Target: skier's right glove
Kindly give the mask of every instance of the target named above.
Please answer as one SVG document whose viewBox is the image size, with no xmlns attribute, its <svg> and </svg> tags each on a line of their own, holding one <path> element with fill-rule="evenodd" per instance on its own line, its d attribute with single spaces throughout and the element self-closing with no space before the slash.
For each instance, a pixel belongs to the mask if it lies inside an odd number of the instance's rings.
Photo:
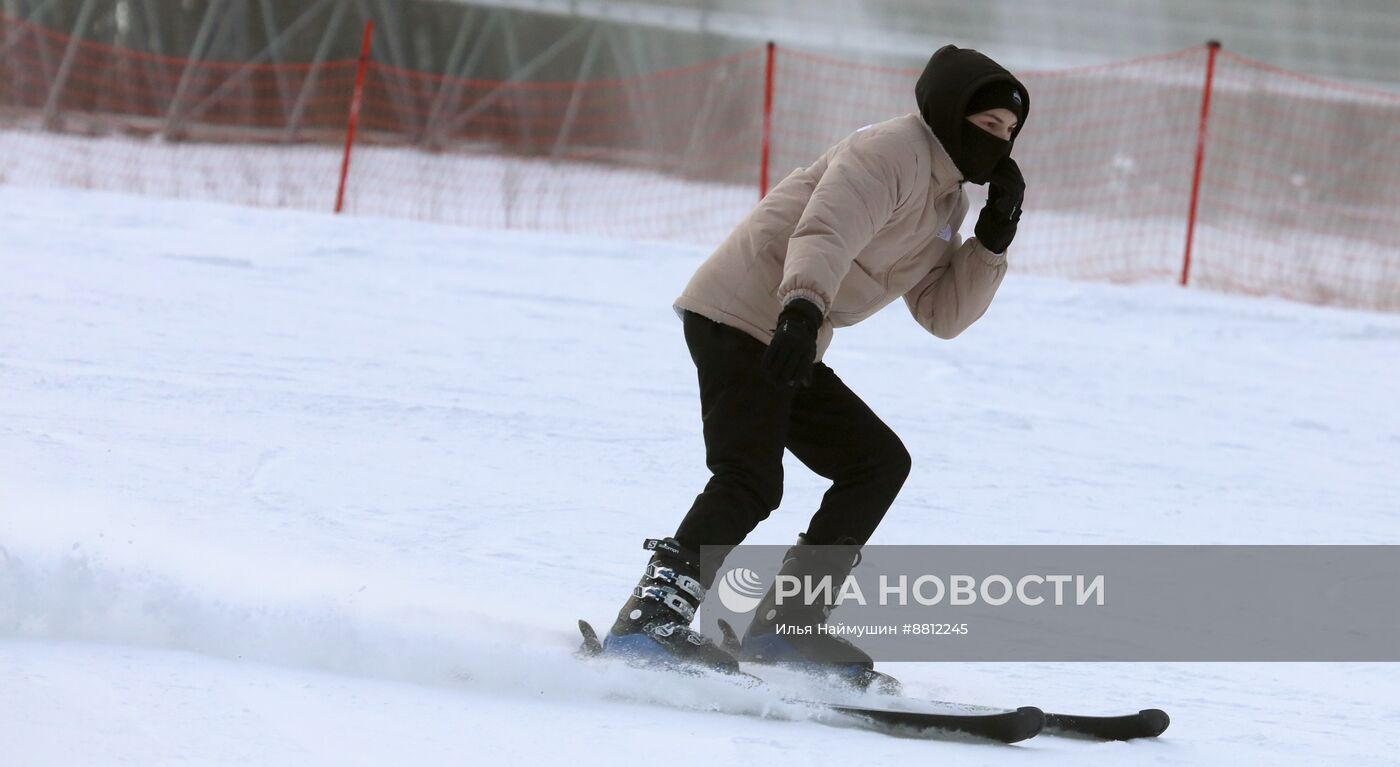
<svg viewBox="0 0 1400 767">
<path fill-rule="evenodd" d="M 761 363 L 763 374 L 768 381 L 779 388 L 810 384 L 816 350 L 817 336 L 823 317 L 821 310 L 811 301 L 796 297 L 788 303 L 779 315 L 776 330 Z"/>
<path fill-rule="evenodd" d="M 1025 192 L 1025 182 L 1017 164 L 1008 155 L 994 167 L 988 183 L 988 200 L 980 214 L 974 231 L 980 243 L 993 253 L 1005 253 L 1015 235 Z"/>
</svg>

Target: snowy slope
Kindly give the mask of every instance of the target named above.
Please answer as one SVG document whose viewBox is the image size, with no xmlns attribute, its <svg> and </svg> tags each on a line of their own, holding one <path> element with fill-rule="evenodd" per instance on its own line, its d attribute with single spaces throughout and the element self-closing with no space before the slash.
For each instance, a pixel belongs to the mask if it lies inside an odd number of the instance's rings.
<svg viewBox="0 0 1400 767">
<path fill-rule="evenodd" d="M 607 622 L 644 564 L 641 538 L 669 533 L 705 479 L 692 367 L 669 303 L 706 251 L 677 245 L 472 230 L 402 222 L 0 187 L 0 720 L 0 764 L 347 764 L 501 762 L 625 763 L 666 753 L 667 763 L 863 763 L 876 758 L 945 758 L 960 764 L 1336 764 L 1393 764 L 1400 747 L 1400 667 L 1377 664 L 927 664 L 896 668 L 917 692 L 951 699 L 1087 710 L 1154 704 L 1173 712 L 1173 729 L 1159 743 L 1093 744 L 1037 739 L 1017 748 L 900 740 L 824 726 L 802 711 L 705 678 L 675 684 L 673 707 L 643 707 L 617 698 L 648 693 L 655 679 L 635 671 L 585 669 L 570 659 L 576 616 Z M 827 361 L 904 437 L 916 469 L 874 543 L 1400 543 L 1400 318 L 1151 286 L 1112 286 L 1012 277 L 986 318 L 952 343 L 922 333 L 898 305 L 839 336 Z M 750 540 L 789 543 L 821 496 L 822 482 L 792 461 L 784 505 Z"/>
</svg>

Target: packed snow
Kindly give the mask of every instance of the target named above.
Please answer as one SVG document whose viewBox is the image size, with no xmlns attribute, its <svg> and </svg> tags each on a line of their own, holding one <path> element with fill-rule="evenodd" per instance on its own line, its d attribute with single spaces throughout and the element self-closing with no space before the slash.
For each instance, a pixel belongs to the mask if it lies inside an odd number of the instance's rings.
<svg viewBox="0 0 1400 767">
<path fill-rule="evenodd" d="M 1051 663 L 888 664 L 917 696 L 1112 714 L 1155 705 L 1172 713 L 1173 727 L 1158 741 L 1107 744 L 1039 738 L 1014 746 L 902 739 L 834 726 L 809 710 L 713 678 L 675 678 L 575 661 L 577 617 L 606 626 L 645 564 L 642 538 L 669 534 L 706 478 L 693 369 L 670 303 L 707 251 L 695 246 L 498 231 L 94 193 L 0 187 L 0 765 L 209 764 L 902 764 L 1394 764 L 1400 749 L 1400 667 L 1393 664 Z M 1073 283 L 1018 275 L 1011 275 L 985 319 L 951 343 L 924 333 L 898 304 L 858 327 L 840 330 L 827 361 L 907 442 L 916 469 L 872 543 L 1400 543 L 1400 317 L 1151 285 Z M 825 484 L 791 460 L 784 504 L 749 540 L 789 544 L 816 506 Z"/>
</svg>

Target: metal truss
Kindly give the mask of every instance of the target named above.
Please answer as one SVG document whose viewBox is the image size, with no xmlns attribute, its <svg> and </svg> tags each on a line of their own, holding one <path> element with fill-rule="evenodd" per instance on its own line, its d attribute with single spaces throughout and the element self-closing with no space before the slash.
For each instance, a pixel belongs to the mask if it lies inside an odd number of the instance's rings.
<svg viewBox="0 0 1400 767">
<path fill-rule="evenodd" d="M 0 13 L 71 37 L 181 60 L 184 68 L 173 78 L 166 63 L 159 78 L 149 57 L 138 59 L 164 112 L 157 130 L 168 139 L 181 139 L 220 98 L 246 85 L 255 66 L 311 63 L 304 77 L 276 69 L 275 100 L 284 124 L 279 137 L 287 143 L 303 140 L 307 110 L 325 61 L 355 58 L 364 22 L 375 21 L 374 59 L 382 65 L 394 116 L 405 132 L 425 146 L 439 148 L 464 125 L 490 108 L 527 109 L 526 96 L 506 85 L 540 79 L 580 83 L 596 77 L 629 78 L 658 68 L 647 56 L 644 38 L 656 32 L 623 19 L 610 20 L 597 16 L 549 16 L 501 4 L 470 5 L 436 0 L 0 0 Z M 65 46 L 39 45 L 39 66 L 48 89 L 43 108 L 44 125 L 61 128 L 64 90 L 74 72 L 76 42 Z M 565 148 L 578 108 L 572 102 L 557 136 L 521 138 L 555 155 Z M 198 87 L 201 65 L 215 61 L 242 64 L 223 72 L 217 88 Z M 498 86 L 463 103 L 463 79 L 499 82 Z M 24 32 L 9 24 L 0 40 L 0 64 Z M 405 70 L 449 76 L 438 81 L 409 81 Z M 636 109 L 645 109 L 645 98 L 628 93 Z M 425 109 L 411 102 L 414 96 L 430 105 Z"/>
</svg>

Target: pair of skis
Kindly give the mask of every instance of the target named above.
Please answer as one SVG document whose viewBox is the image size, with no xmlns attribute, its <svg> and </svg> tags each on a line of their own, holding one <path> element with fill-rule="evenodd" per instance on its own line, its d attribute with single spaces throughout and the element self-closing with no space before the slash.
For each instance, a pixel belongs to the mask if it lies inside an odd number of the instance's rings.
<svg viewBox="0 0 1400 767">
<path fill-rule="evenodd" d="M 916 712 L 869 707 L 856 707 L 825 703 L 825 708 L 867 723 L 871 729 L 931 738 L 959 734 L 1007 743 L 1015 743 L 1041 734 L 1104 741 L 1120 741 L 1157 737 L 1169 726 L 1169 716 L 1161 709 L 1145 709 L 1133 714 L 1114 716 L 1091 716 L 1048 713 L 1030 705 L 1012 710 L 930 701 L 926 701 L 937 706 L 962 709 L 966 713 Z"/>
<path fill-rule="evenodd" d="M 940 710 L 909 710 L 826 701 L 784 698 L 789 702 L 817 709 L 823 714 L 817 721 L 854 726 L 895 735 L 929 738 L 966 737 L 988 739 L 1004 743 L 1015 743 L 1042 734 L 1098 740 L 1127 740 L 1156 737 L 1167 729 L 1169 716 L 1161 709 L 1145 709 L 1133 714 L 1117 716 L 1089 716 L 1049 713 L 1032 706 L 1009 709 L 934 701 L 914 701 Z M 583 619 L 577 622 L 584 641 L 578 654 L 584 658 L 602 655 L 603 648 L 594 629 Z M 732 641 L 732 632 L 726 631 L 726 645 Z M 762 676 L 748 675 L 763 684 Z"/>
</svg>

